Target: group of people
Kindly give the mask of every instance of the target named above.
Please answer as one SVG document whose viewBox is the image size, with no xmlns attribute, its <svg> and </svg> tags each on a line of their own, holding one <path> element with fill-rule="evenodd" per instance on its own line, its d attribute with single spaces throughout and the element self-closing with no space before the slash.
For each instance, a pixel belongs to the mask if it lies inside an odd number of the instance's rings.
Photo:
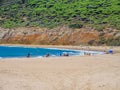
<svg viewBox="0 0 120 90">
<path fill-rule="evenodd" d="M 92 53 L 86 52 L 84 52 L 84 55 L 88 55 L 88 56 L 92 55 Z"/>
<path fill-rule="evenodd" d="M 69 53 L 62 53 L 64 54 L 60 54 L 60 56 L 69 56 Z M 48 52 L 45 56 L 45 57 L 49 57 L 50 55 Z"/>
<path fill-rule="evenodd" d="M 65 52 L 62 54 L 59 55 L 61 56 L 69 56 L 69 53 Z M 105 52 L 107 53 L 105 54 L 113 54 L 113 50 L 109 50 Z M 84 55 L 91 55 L 91 53 L 85 52 L 84 51 Z M 49 57 L 50 55 L 48 52 L 45 56 L 45 57 Z M 29 58 L 30 57 L 30 53 L 28 53 L 26 57 Z"/>
<path fill-rule="evenodd" d="M 62 53 L 64 54 L 60 54 L 60 56 L 69 56 L 69 53 Z M 45 57 L 49 57 L 50 55 L 48 52 L 45 56 Z M 29 58 L 30 57 L 30 53 L 28 53 L 26 57 Z"/>
</svg>

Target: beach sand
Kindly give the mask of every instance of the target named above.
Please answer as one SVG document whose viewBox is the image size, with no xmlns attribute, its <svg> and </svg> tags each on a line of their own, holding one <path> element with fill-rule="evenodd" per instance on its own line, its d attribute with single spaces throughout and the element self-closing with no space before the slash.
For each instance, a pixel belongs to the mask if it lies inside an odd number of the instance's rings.
<svg viewBox="0 0 120 90">
<path fill-rule="evenodd" d="M 56 57 L 38 58 L 28 58 L 0 59 L 0 90 L 120 90 L 120 53 L 117 53 L 113 54 L 98 55 L 88 56 L 80 56 L 60 57 Z"/>
</svg>

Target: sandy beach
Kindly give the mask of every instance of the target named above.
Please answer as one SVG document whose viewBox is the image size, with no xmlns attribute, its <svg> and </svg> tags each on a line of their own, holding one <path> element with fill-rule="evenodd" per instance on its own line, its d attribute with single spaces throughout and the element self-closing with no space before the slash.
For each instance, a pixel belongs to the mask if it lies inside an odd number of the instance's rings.
<svg viewBox="0 0 120 90">
<path fill-rule="evenodd" d="M 61 57 L 57 57 L 37 58 L 28 58 L 0 59 L 0 90 L 120 90 L 120 55 L 119 50 L 120 52 L 120 47 L 93 47 L 88 47 L 90 48 L 83 46 L 82 47 L 76 46 L 69 46 L 65 47 L 60 46 L 58 47 L 64 48 L 83 49 L 98 50 L 102 51 L 105 50 L 112 49 L 117 53 L 111 54 L 98 55 L 88 56 L 79 56 Z M 56 46 L 52 46 L 50 47 L 54 47 Z"/>
</svg>

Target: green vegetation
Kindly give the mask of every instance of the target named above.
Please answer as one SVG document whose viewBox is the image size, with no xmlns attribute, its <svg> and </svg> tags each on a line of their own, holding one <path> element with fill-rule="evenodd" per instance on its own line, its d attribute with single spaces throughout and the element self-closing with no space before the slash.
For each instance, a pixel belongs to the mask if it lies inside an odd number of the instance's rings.
<svg viewBox="0 0 120 90">
<path fill-rule="evenodd" d="M 99 45 L 107 44 L 105 45 L 109 46 L 120 46 L 120 37 L 112 38 L 106 39 L 103 37 L 101 37 L 99 41 Z"/>
<path fill-rule="evenodd" d="M 111 46 L 120 46 L 120 37 L 117 38 L 113 39 L 115 38 L 111 38 L 106 41 L 106 45 Z"/>
<path fill-rule="evenodd" d="M 110 27 L 115 28 L 120 30 L 120 1 L 118 0 L 0 0 L 0 26 L 6 28 L 29 26 L 34 26 L 47 27 L 51 28 L 59 25 L 63 25 L 64 24 L 69 26 L 72 28 L 80 28 L 83 26 L 88 25 L 94 27 L 98 30 L 100 30 L 106 27 Z"/>
</svg>

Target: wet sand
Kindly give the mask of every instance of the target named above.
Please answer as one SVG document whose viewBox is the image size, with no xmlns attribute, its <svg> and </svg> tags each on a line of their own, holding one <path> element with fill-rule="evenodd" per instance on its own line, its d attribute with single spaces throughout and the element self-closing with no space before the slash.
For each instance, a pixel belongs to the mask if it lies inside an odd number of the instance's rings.
<svg viewBox="0 0 120 90">
<path fill-rule="evenodd" d="M 60 57 L 56 57 L 38 58 L 28 58 L 0 59 L 0 90 L 120 90 L 120 53 L 117 53 L 113 54 L 98 55 L 90 56 L 80 56 Z M 118 48 L 120 49 L 119 47 L 116 48 Z"/>
</svg>

